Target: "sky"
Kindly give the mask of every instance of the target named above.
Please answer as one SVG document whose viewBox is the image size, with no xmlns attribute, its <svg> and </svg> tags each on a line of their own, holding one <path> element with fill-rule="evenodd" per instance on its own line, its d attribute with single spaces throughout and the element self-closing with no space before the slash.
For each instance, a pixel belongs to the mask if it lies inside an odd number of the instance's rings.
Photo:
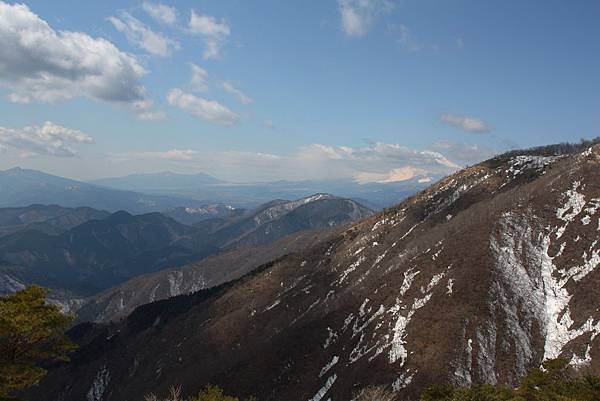
<svg viewBox="0 0 600 401">
<path fill-rule="evenodd" d="M 600 1 L 363 0 L 215 0 L 71 2 L 66 0 L 14 2 L 0 2 L 0 170 L 18 166 L 82 180 L 168 170 L 183 173 L 203 172 L 235 182 L 350 178 L 359 182 L 388 182 L 448 173 L 506 150 L 600 136 Z"/>
</svg>

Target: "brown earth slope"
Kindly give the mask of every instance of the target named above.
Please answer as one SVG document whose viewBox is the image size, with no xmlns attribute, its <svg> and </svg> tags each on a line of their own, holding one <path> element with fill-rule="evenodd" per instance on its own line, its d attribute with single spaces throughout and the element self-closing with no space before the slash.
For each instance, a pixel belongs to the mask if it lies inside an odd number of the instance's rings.
<svg viewBox="0 0 600 401">
<path fill-rule="evenodd" d="M 151 391 L 163 392 L 172 384 L 181 384 L 187 394 L 213 382 L 240 396 L 255 395 L 261 400 L 348 400 L 356 389 L 372 384 L 384 384 L 401 393 L 404 399 L 414 399 L 424 385 L 435 383 L 484 383 L 516 385 L 526 369 L 561 354 L 574 365 L 600 369 L 600 301 L 596 293 L 600 285 L 600 145 L 581 152 L 562 156 L 549 156 L 547 151 L 534 151 L 495 158 L 453 175 L 391 209 L 357 223 L 332 240 L 273 262 L 234 283 L 140 307 L 120 325 L 78 326 L 72 334 L 83 344 L 69 365 L 56 367 L 29 396 L 29 400 L 96 401 L 134 401 Z"/>
<path fill-rule="evenodd" d="M 330 228 L 318 230 L 305 230 L 287 236 L 273 243 L 258 246 L 236 248 L 181 267 L 138 276 L 119 285 L 108 289 L 87 300 L 83 306 L 77 312 L 77 321 L 82 322 L 86 321 L 101 322 L 116 321 L 127 316 L 136 308 L 142 305 L 180 295 L 188 294 L 201 290 L 213 287 L 237 279 L 264 264 L 290 253 L 309 248 L 339 233 L 345 225 Z"/>
</svg>

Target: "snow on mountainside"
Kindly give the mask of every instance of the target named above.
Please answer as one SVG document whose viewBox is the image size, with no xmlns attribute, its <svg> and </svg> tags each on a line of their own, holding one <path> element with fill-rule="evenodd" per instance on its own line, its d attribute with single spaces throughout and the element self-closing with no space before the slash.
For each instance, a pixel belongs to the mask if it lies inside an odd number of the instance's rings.
<svg viewBox="0 0 600 401">
<path fill-rule="evenodd" d="M 407 399 L 415 399 L 422 388 L 433 383 L 471 384 L 478 383 L 516 385 L 526 370 L 549 358 L 563 356 L 576 365 L 600 371 L 600 302 L 597 296 L 600 275 L 600 144 L 578 153 L 555 155 L 542 150 L 504 155 L 466 169 L 444 179 L 397 206 L 355 224 L 336 237 L 297 254 L 293 254 L 269 264 L 234 283 L 140 307 L 119 325 L 79 326 L 74 332 L 84 344 L 74 357 L 71 365 L 55 368 L 29 396 L 29 400 L 82 400 L 92 390 L 99 376 L 106 378 L 95 399 L 103 401 L 129 400 L 150 391 L 164 392 L 172 383 L 182 384 L 186 393 L 193 393 L 210 382 L 242 396 L 255 395 L 261 400 L 348 400 L 356 389 L 372 384 L 386 384 Z"/>
<path fill-rule="evenodd" d="M 297 252 L 310 247 L 333 236 L 340 231 L 343 227 L 335 227 L 326 229 L 301 231 L 287 236 L 275 242 L 260 246 L 244 247 L 229 250 L 207 258 L 201 261 L 189 264 L 182 267 L 139 276 L 127 281 L 120 285 L 108 289 L 87 300 L 77 312 L 78 321 L 108 322 L 117 320 L 127 316 L 138 306 L 180 295 L 187 294 L 219 285 L 236 279 L 266 263 L 293 252 Z"/>
</svg>

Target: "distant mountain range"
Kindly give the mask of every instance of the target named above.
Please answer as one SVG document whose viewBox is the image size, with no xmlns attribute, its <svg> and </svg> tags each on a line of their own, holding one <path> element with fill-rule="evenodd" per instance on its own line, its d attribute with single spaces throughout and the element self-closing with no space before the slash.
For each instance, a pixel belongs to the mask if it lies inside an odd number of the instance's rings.
<svg viewBox="0 0 600 401">
<path fill-rule="evenodd" d="M 283 181 L 251 183 L 235 183 L 223 181 L 206 174 L 178 174 L 170 172 L 162 172 L 153 174 L 138 174 L 121 177 L 96 180 L 90 183 L 121 190 L 131 190 L 155 195 L 172 196 L 199 200 L 206 204 L 225 204 L 244 208 L 253 207 L 274 199 L 295 199 L 317 193 L 330 193 L 338 196 L 355 200 L 373 209 L 379 209 L 392 205 L 426 187 L 433 181 L 442 177 L 417 177 L 404 181 L 380 183 L 374 182 L 361 184 L 351 179 L 324 180 Z"/>
<path fill-rule="evenodd" d="M 70 293 L 75 297 L 89 296 L 136 276 L 197 261 L 225 249 L 271 243 L 291 234 L 304 230 L 332 227 L 370 215 L 372 211 L 354 201 L 325 194 L 320 194 L 294 201 L 277 200 L 251 210 L 231 209 L 231 214 L 201 221 L 194 225 L 186 225 L 160 213 L 134 215 L 121 211 L 111 214 L 87 208 L 73 209 L 35 205 L 18 209 L 0 209 L 0 231 L 6 234 L 0 238 L 0 293 L 11 292 L 27 284 L 34 283 Z"/>
<path fill-rule="evenodd" d="M 0 171 L 0 207 L 21 207 L 33 204 L 59 205 L 63 207 L 86 207 L 113 212 L 124 210 L 134 214 L 169 210 L 178 207 L 200 207 L 204 204 L 197 200 L 158 195 L 144 194 L 127 190 L 118 190 L 55 176 L 37 171 L 18 168 Z"/>
<path fill-rule="evenodd" d="M 103 220 L 91 220 L 58 235 L 50 235 L 44 232 L 33 230 L 25 230 L 0 238 L 0 258 L 6 266 L 2 272 L 21 282 L 38 284 L 52 288 L 64 289 L 79 295 L 89 295 L 119 283 L 131 277 L 163 268 L 181 265 L 204 257 L 216 252 L 217 248 L 208 244 L 205 233 L 199 229 L 179 223 L 158 213 L 147 214 L 135 216 L 122 211 L 112 214 Z"/>
<path fill-rule="evenodd" d="M 22 207 L 35 204 L 57 205 L 70 208 L 86 207 L 113 212 L 124 210 L 134 214 L 157 212 L 168 212 L 174 219 L 178 216 L 187 223 L 229 214 L 226 208 L 253 208 L 275 199 L 297 199 L 317 193 L 330 193 L 340 197 L 352 199 L 374 210 L 385 208 L 425 188 L 431 181 L 441 177 L 416 177 L 405 181 L 382 183 L 377 182 L 360 184 L 351 179 L 329 180 L 283 181 L 260 183 L 232 183 L 223 181 L 206 174 L 180 174 L 169 172 L 130 175 L 125 177 L 107 178 L 86 182 L 60 177 L 34 170 L 17 168 L 0 171 L 0 207 Z M 194 208 L 198 212 L 192 217 Z M 180 212 L 187 210 L 187 216 Z"/>
<path fill-rule="evenodd" d="M 93 184 L 122 190 L 146 192 L 153 191 L 162 191 L 177 190 L 185 188 L 198 188 L 207 185 L 215 185 L 224 183 L 224 182 L 210 175 L 201 173 L 193 174 L 180 174 L 167 171 L 158 173 L 144 174 L 136 174 L 120 177 L 105 178 L 89 181 Z"/>
</svg>

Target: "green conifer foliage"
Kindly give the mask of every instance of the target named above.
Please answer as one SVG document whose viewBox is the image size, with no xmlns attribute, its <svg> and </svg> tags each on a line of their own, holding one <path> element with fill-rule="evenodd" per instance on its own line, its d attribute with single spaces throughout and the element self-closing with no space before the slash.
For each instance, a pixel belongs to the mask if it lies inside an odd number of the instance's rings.
<svg viewBox="0 0 600 401">
<path fill-rule="evenodd" d="M 48 291 L 40 287 L 33 286 L 8 296 L 0 298 L 0 401 L 11 400 L 10 395 L 17 391 L 37 383 L 47 372 L 41 365 L 49 362 L 68 359 L 68 353 L 75 348 L 74 344 L 65 336 L 64 332 L 72 320 L 71 316 L 64 315 L 57 306 L 46 304 L 45 299 Z"/>
</svg>

